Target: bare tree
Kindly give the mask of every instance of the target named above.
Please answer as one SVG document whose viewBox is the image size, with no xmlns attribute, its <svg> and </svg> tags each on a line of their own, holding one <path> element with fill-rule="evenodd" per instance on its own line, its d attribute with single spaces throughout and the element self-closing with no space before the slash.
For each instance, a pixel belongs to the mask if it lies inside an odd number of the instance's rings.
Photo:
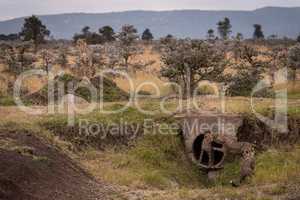
<svg viewBox="0 0 300 200">
<path fill-rule="evenodd" d="M 26 52 L 30 47 L 30 45 L 26 43 L 22 43 L 15 46 L 11 45 L 7 45 L 7 46 L 4 51 L 4 60 L 8 67 L 8 71 L 14 73 L 12 74 L 17 75 L 32 67 L 33 59 L 33 58 L 26 56 L 25 57 Z"/>
<path fill-rule="evenodd" d="M 57 60 L 56 58 L 56 63 L 60 65 L 61 65 L 62 68 L 65 68 L 68 64 L 67 54 L 66 49 L 61 49 L 59 53 Z"/>
<path fill-rule="evenodd" d="M 48 74 L 50 70 L 51 72 L 51 66 L 53 61 L 52 58 L 53 60 L 53 55 L 47 50 L 43 50 L 41 53 L 42 62 L 43 68 Z"/>
</svg>

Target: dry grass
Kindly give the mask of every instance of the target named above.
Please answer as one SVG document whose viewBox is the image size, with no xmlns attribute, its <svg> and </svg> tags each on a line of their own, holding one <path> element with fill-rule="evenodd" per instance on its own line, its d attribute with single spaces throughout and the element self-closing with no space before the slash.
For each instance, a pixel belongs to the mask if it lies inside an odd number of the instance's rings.
<svg viewBox="0 0 300 200">
<path fill-rule="evenodd" d="M 40 122 L 45 121 L 59 127 L 60 117 L 65 119 L 65 115 L 57 116 L 50 116 L 46 114 L 46 107 L 36 107 L 43 110 L 42 115 L 29 115 L 12 106 L 13 107 L 0 107 L 0 128 L 7 126 L 28 131 L 50 141 L 50 143 L 76 160 L 90 173 L 97 179 L 116 185 L 121 188 L 126 187 L 125 197 L 129 193 L 139 193 L 147 199 L 152 200 L 163 200 L 222 199 L 253 199 L 261 200 L 271 199 L 288 193 L 288 188 L 282 188 L 282 184 L 300 184 L 300 147 L 271 149 L 257 156 L 257 167 L 255 175 L 248 184 L 237 189 L 230 186 L 229 181 L 238 177 L 239 171 L 239 162 L 235 161 L 227 163 L 217 182 L 209 185 L 204 175 L 190 163 L 185 156 L 182 144 L 179 138 L 174 135 L 154 135 L 145 137 L 133 143 L 128 147 L 106 149 L 102 151 L 92 148 L 88 148 L 81 152 L 73 152 L 73 145 L 69 142 L 63 140 L 41 126 Z M 164 86 L 164 80 L 159 79 L 156 72 L 160 70 L 161 64 L 159 55 L 148 48 L 144 53 L 133 58 L 132 63 L 142 61 L 146 63 L 155 60 L 153 64 L 135 74 L 133 80 L 135 88 L 144 81 L 154 82 L 162 92 L 161 96 L 169 93 L 169 88 Z M 123 118 L 133 123 L 140 123 L 146 116 L 139 113 L 132 106 L 129 111 L 115 115 L 105 115 L 97 110 L 86 116 L 81 116 L 96 122 L 111 123 Z M 251 103 L 248 97 L 225 97 L 225 113 L 252 113 Z M 300 85 L 298 82 L 295 87 L 290 84 L 286 86 L 289 92 L 289 113 L 300 116 L 300 107 L 299 103 L 300 93 Z M 198 97 L 194 103 L 204 111 L 222 111 L 221 99 L 216 97 Z M 164 116 L 160 109 L 160 100 L 144 99 L 139 101 L 139 106 L 145 110 L 157 112 L 155 117 Z M 263 112 L 274 109 L 274 99 L 255 98 L 255 111 Z M 26 84 L 30 91 L 35 91 L 42 87 L 45 81 L 34 78 L 27 81 Z M 170 99 L 165 104 L 165 108 L 172 112 L 177 110 L 179 103 L 177 99 Z M 130 89 L 127 80 L 118 78 L 116 81 L 119 87 L 125 90 Z M 116 109 L 127 102 L 105 103 L 105 109 Z M 0 145 L 12 148 L 18 146 L 12 141 L 0 141 Z M 156 94 L 154 88 L 148 85 L 140 89 Z M 184 109 L 188 108 L 186 99 L 182 103 Z M 59 71 L 60 67 L 56 66 L 54 71 Z M 4 87 L 5 83 L 1 83 L 0 88 Z"/>
<path fill-rule="evenodd" d="M 122 193 L 126 196 L 135 196 L 139 194 L 150 200 L 171 200 L 212 199 L 273 199 L 274 197 L 283 196 L 289 193 L 288 187 L 283 189 L 281 184 L 298 184 L 300 179 L 300 170 L 299 166 L 300 160 L 300 147 L 271 149 L 258 155 L 257 160 L 257 167 L 255 176 L 245 185 L 240 188 L 232 188 L 229 183 L 230 180 L 238 178 L 239 168 L 239 162 L 237 161 L 227 163 L 218 181 L 212 184 L 207 182 L 206 177 L 190 163 L 185 156 L 182 144 L 177 136 L 173 135 L 151 135 L 140 139 L 129 147 L 116 148 L 111 148 L 101 151 L 92 148 L 86 149 L 81 152 L 72 152 L 72 144 L 57 137 L 51 132 L 46 130 L 39 124 L 40 118 L 47 120 L 52 123 L 49 117 L 45 116 L 39 116 L 36 120 L 16 121 L 16 117 L 10 120 L 16 122 L 8 124 L 1 123 L 0 127 L 10 127 L 14 129 L 30 131 L 33 134 L 45 139 L 80 163 L 86 170 L 99 180 L 116 185 L 121 188 Z M 106 116 L 97 112 L 95 112 L 86 117 L 104 123 L 109 123 L 120 118 L 123 114 Z M 126 112 L 125 118 L 132 122 L 137 122 L 143 119 L 144 116 L 134 111 Z M 142 107 L 155 110 L 159 108 L 155 101 L 144 101 Z M 234 98 L 227 101 L 233 106 L 238 105 L 242 106 L 246 99 L 241 99 Z M 0 142 L 13 149 L 14 144 L 12 141 Z M 106 107 L 116 109 L 121 104 L 111 104 Z M 174 102 L 169 102 L 169 108 L 174 107 Z M 236 112 L 240 112 L 242 109 L 234 107 Z M 53 116 L 53 118 L 59 119 L 61 118 Z"/>
</svg>

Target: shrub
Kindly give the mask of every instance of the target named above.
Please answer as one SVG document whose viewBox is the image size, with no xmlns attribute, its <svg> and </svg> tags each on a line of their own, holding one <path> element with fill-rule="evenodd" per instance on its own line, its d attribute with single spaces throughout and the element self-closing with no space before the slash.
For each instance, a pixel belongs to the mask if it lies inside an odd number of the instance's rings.
<svg viewBox="0 0 300 200">
<path fill-rule="evenodd" d="M 13 97 L 9 96 L 0 96 L 0 106 L 15 106 L 16 105 L 14 101 Z"/>
<path fill-rule="evenodd" d="M 197 94 L 200 95 L 214 95 L 215 93 L 214 89 L 208 85 L 204 85 L 200 87 L 199 87 L 197 91 Z"/>
</svg>

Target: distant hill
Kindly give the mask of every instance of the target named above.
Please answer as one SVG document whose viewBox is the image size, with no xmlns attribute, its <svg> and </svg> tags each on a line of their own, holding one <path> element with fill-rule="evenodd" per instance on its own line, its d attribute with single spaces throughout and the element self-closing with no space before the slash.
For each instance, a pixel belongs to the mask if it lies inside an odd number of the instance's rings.
<svg viewBox="0 0 300 200">
<path fill-rule="evenodd" d="M 94 31 L 105 25 L 111 25 L 115 30 L 119 30 L 122 25 L 127 24 L 132 24 L 137 27 L 140 33 L 146 28 L 150 28 L 156 38 L 170 34 L 180 37 L 202 38 L 205 37 L 208 29 L 212 28 L 216 30 L 216 23 L 221 19 L 225 17 L 229 17 L 233 26 L 233 34 L 240 32 L 246 37 L 252 37 L 253 31 L 253 24 L 257 23 L 263 25 L 263 30 L 266 36 L 275 34 L 281 37 L 285 36 L 295 38 L 300 32 L 300 7 L 289 8 L 275 7 L 267 7 L 251 11 L 213 11 L 191 10 L 165 11 L 132 11 L 95 14 L 78 13 L 70 14 L 45 15 L 40 17 L 51 31 L 52 35 L 56 38 L 61 38 L 68 39 L 81 30 L 83 26 L 90 26 Z M 4 34 L 19 32 L 25 18 L 19 18 L 0 22 L 0 33 L 6 33 Z"/>
</svg>

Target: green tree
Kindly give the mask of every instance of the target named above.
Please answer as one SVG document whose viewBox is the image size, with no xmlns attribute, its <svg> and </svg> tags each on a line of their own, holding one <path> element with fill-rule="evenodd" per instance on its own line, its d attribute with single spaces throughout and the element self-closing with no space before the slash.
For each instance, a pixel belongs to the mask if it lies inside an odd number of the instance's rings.
<svg viewBox="0 0 300 200">
<path fill-rule="evenodd" d="M 253 39 L 257 40 L 260 39 L 264 39 L 264 35 L 262 30 L 262 26 L 259 24 L 254 24 L 253 26 L 254 28 Z"/>
<path fill-rule="evenodd" d="M 299 36 L 297 38 L 297 42 L 300 43 L 300 33 Z"/>
<path fill-rule="evenodd" d="M 28 41 L 32 40 L 34 42 L 35 50 L 36 51 L 39 44 L 43 43 L 45 41 L 45 37 L 50 35 L 50 31 L 47 28 L 42 22 L 39 18 L 33 15 L 33 16 L 26 18 L 21 33 L 20 31 L 20 36 L 24 38 L 23 39 L 24 41 Z"/>
<path fill-rule="evenodd" d="M 210 40 L 214 40 L 215 39 L 214 30 L 213 29 L 209 29 L 207 33 L 207 39 Z"/>
<path fill-rule="evenodd" d="M 164 37 L 160 38 L 160 43 L 166 45 L 164 44 L 168 44 L 172 42 L 172 40 L 175 40 L 175 37 L 173 35 L 169 34 Z"/>
<path fill-rule="evenodd" d="M 230 22 L 229 18 L 225 17 L 224 20 L 222 20 L 217 23 L 218 29 L 219 34 L 220 36 L 223 40 L 227 40 L 232 31 L 231 30 L 232 26 Z"/>
<path fill-rule="evenodd" d="M 268 64 L 267 62 L 256 58 L 261 54 L 254 48 L 248 45 L 242 45 L 238 47 L 235 47 L 239 50 L 238 54 L 239 58 L 238 59 L 238 63 L 235 67 L 236 72 L 231 78 L 230 76 L 231 82 L 230 80 L 231 83 L 228 88 L 227 93 L 232 96 L 250 96 L 252 91 L 259 81 L 263 79 L 263 75 L 266 71 Z"/>
<path fill-rule="evenodd" d="M 115 33 L 112 27 L 110 26 L 103 26 L 103 27 L 99 29 L 99 32 L 100 34 L 103 38 L 104 42 L 110 42 L 115 41 Z"/>
<path fill-rule="evenodd" d="M 273 34 L 269 36 L 268 39 L 273 40 L 275 40 L 279 37 L 275 34 Z"/>
<path fill-rule="evenodd" d="M 202 41 L 196 40 L 175 40 L 174 38 L 173 42 L 166 47 L 167 49 L 164 53 L 162 58 L 163 66 L 161 70 L 161 75 L 167 78 L 171 81 L 176 83 L 180 85 L 185 98 L 191 97 L 194 93 L 197 88 L 200 81 L 206 80 L 220 82 L 224 80 L 223 74 L 225 67 L 225 56 L 223 51 L 219 51 L 212 47 L 208 44 Z"/>
<path fill-rule="evenodd" d="M 80 39 L 84 39 L 87 43 L 88 44 L 99 44 L 103 42 L 103 38 L 102 35 L 97 34 L 96 32 L 92 32 L 91 33 L 90 28 L 89 26 L 85 26 L 81 31 L 81 33 L 79 34 L 75 34 L 73 37 L 73 39 L 75 43 Z"/>
<path fill-rule="evenodd" d="M 236 38 L 236 40 L 241 41 L 244 39 L 243 34 L 241 33 L 237 33 Z"/>
<path fill-rule="evenodd" d="M 145 30 L 142 35 L 142 40 L 149 41 L 153 40 L 154 37 L 153 36 L 150 30 L 148 28 L 146 29 Z"/>
<path fill-rule="evenodd" d="M 10 34 L 6 35 L 4 34 L 0 34 L 0 41 L 14 41 L 19 39 L 19 34 Z"/>
<path fill-rule="evenodd" d="M 124 25 L 121 30 L 117 37 L 119 42 L 120 54 L 124 60 L 125 62 L 125 67 L 128 68 L 128 61 L 131 56 L 134 55 L 137 50 L 135 43 L 136 41 L 139 37 L 137 33 L 137 29 L 132 25 Z"/>
<path fill-rule="evenodd" d="M 86 27 L 82 28 L 82 31 L 81 31 L 84 36 L 88 36 L 90 33 L 91 35 L 90 28 L 89 26 L 84 26 Z"/>
</svg>

